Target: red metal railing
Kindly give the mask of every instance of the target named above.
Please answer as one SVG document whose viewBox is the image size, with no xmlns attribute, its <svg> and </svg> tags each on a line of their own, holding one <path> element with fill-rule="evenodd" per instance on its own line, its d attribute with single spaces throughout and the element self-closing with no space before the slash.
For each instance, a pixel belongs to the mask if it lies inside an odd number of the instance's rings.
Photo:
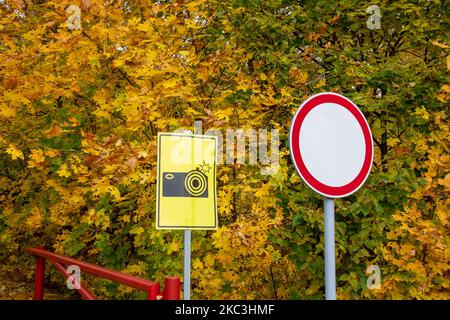
<svg viewBox="0 0 450 320">
<path fill-rule="evenodd" d="M 60 272 L 68 279 L 72 275 L 67 272 L 65 266 L 74 265 L 78 266 L 81 271 L 106 279 L 135 288 L 148 293 L 148 300 L 155 300 L 161 298 L 164 300 L 180 300 L 180 279 L 177 277 L 166 277 L 164 291 L 160 293 L 160 285 L 152 281 L 132 276 L 116 271 L 78 260 L 60 255 L 47 251 L 42 248 L 33 248 L 31 247 L 26 249 L 26 252 L 36 257 L 35 282 L 34 300 L 43 300 L 43 295 L 45 272 L 45 262 L 47 258 L 56 268 Z M 81 295 L 85 300 L 96 300 L 95 296 L 81 283 L 74 287 Z"/>
</svg>

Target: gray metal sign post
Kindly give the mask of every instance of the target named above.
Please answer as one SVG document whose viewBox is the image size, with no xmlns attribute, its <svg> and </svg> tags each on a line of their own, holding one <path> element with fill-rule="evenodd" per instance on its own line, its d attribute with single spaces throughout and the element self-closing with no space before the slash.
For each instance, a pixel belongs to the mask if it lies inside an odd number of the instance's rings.
<svg viewBox="0 0 450 320">
<path fill-rule="evenodd" d="M 190 296 L 191 286 L 190 282 L 191 278 L 191 230 L 186 229 L 184 232 L 184 277 L 183 282 L 184 300 L 190 300 Z"/>
<path fill-rule="evenodd" d="M 325 267 L 325 296 L 326 300 L 336 300 L 336 285 L 335 250 L 335 228 L 334 199 L 329 198 L 325 197 L 324 202 L 324 245 Z"/>
</svg>

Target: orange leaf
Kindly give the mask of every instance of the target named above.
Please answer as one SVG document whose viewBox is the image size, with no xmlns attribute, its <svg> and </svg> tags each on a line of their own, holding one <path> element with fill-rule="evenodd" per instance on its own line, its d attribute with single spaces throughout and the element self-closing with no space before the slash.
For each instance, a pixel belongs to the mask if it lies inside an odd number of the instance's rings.
<svg viewBox="0 0 450 320">
<path fill-rule="evenodd" d="M 45 133 L 46 138 L 50 138 L 61 135 L 63 133 L 61 129 L 58 125 L 53 125 L 51 128 L 43 132 Z"/>
</svg>

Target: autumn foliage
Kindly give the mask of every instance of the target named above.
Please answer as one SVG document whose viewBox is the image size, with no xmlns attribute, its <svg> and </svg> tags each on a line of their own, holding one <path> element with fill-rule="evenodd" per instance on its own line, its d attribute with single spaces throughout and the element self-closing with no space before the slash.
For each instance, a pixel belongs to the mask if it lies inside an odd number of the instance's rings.
<svg viewBox="0 0 450 320">
<path fill-rule="evenodd" d="M 336 202 L 336 231 L 338 299 L 449 299 L 449 231 L 450 191 L 449 72 L 448 5 L 447 1 L 378 1 L 382 14 L 380 30 L 368 30 L 366 4 L 359 1 L 204 0 L 182 1 L 70 0 L 52 1 L 12 0 L 0 2 L 0 260 L 7 270 L 33 276 L 33 259 L 23 252 L 26 246 L 44 245 L 50 250 L 163 283 L 164 275 L 182 275 L 182 231 L 155 231 L 156 134 L 182 128 L 192 129 L 195 120 L 202 120 L 203 129 L 279 129 L 281 144 L 279 169 L 274 175 L 261 175 L 259 165 L 223 165 L 218 168 L 218 204 L 220 227 L 217 231 L 193 231 L 193 299 L 320 299 L 324 298 L 322 199 L 301 182 L 290 161 L 287 138 L 291 118 L 298 104 L 313 93 L 332 91 L 346 95 L 360 107 L 369 122 L 374 137 L 375 157 L 372 173 L 362 190 Z M 110 298 L 141 298 L 137 293 L 113 284 L 94 280 L 88 284 L 98 295 Z M 367 290 L 365 269 L 372 264 L 381 267 L 381 290 Z M 69 28 L 67 8 L 75 4 L 81 9 L 81 29 Z"/>
</svg>

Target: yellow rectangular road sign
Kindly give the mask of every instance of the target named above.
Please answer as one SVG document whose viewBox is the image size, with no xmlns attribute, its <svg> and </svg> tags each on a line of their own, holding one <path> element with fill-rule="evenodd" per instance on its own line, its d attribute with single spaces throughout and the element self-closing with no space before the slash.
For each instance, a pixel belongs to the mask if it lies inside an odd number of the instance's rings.
<svg viewBox="0 0 450 320">
<path fill-rule="evenodd" d="M 156 225 L 157 229 L 216 229 L 218 225 L 216 202 L 216 167 L 217 137 L 200 135 L 176 133 L 158 133 L 157 202 L 157 218 Z"/>
</svg>

